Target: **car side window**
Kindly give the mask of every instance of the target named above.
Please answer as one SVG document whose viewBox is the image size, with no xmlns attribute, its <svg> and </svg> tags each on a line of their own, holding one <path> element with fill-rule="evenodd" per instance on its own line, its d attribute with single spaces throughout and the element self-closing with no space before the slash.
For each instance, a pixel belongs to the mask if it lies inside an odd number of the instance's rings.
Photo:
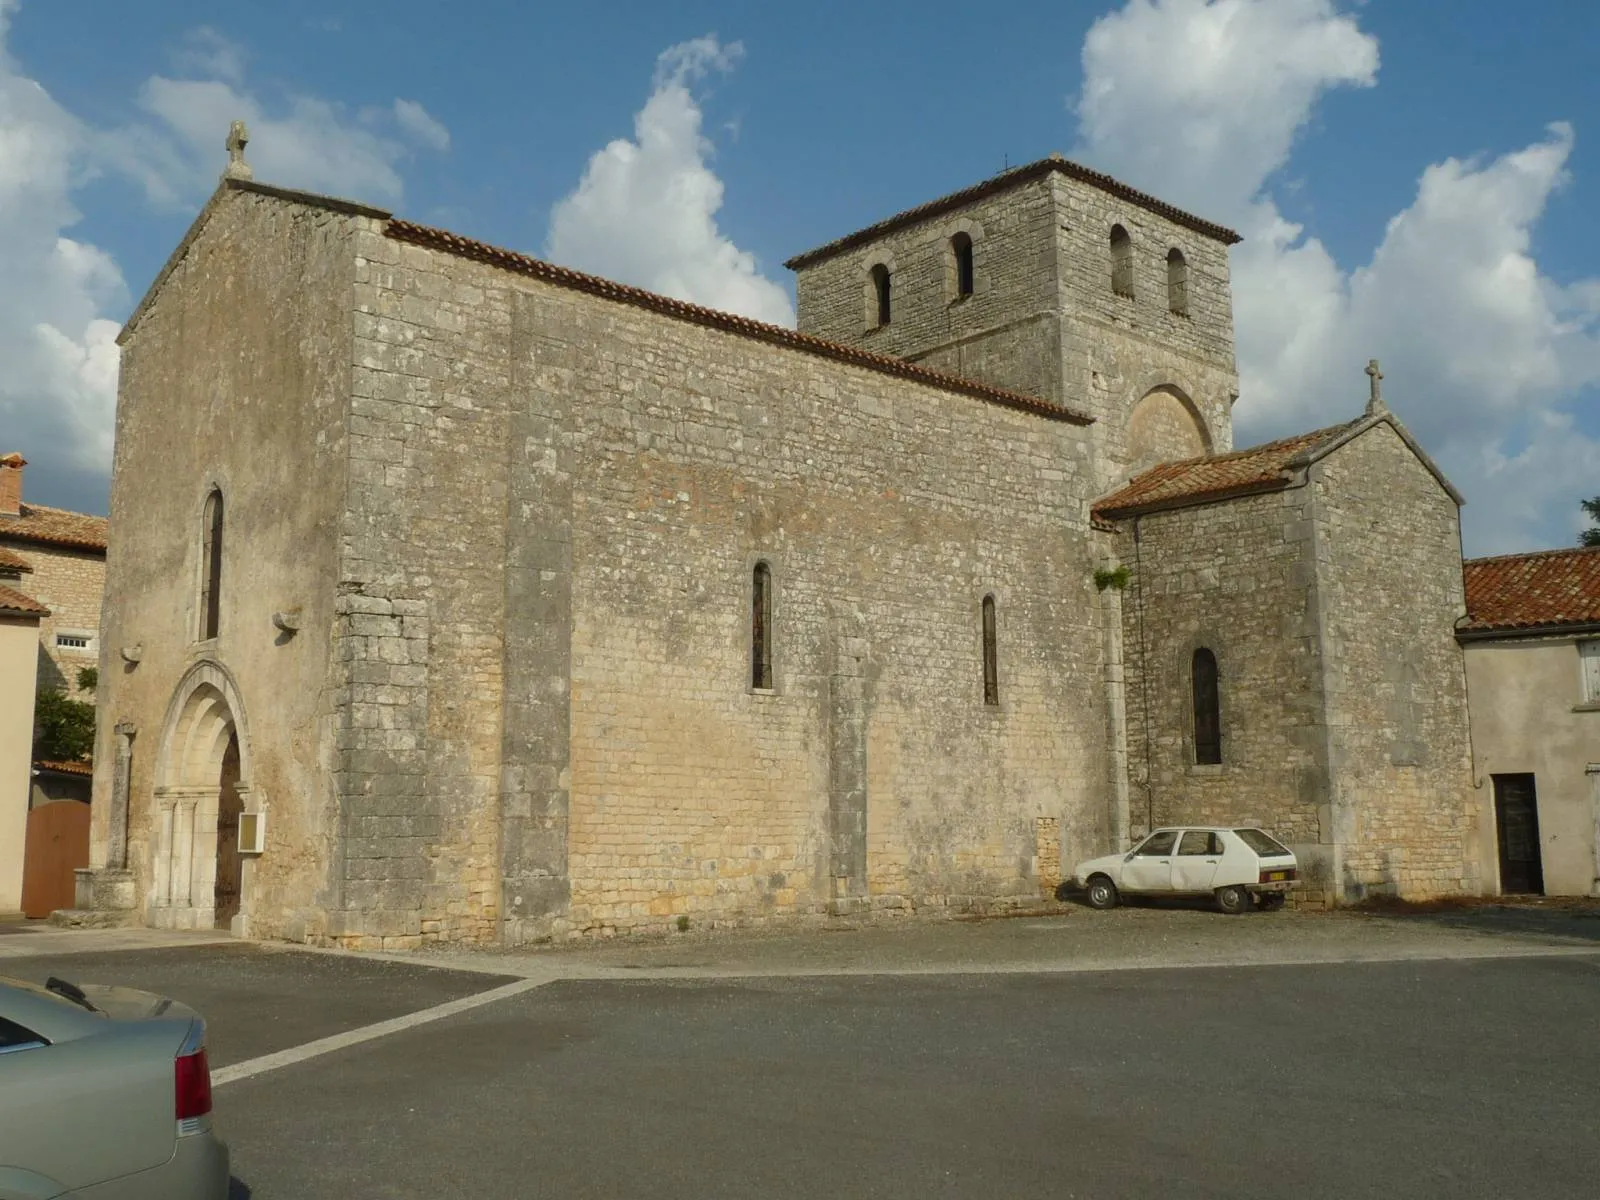
<svg viewBox="0 0 1600 1200">
<path fill-rule="evenodd" d="M 43 1046 L 48 1044 L 45 1040 L 30 1030 L 0 1016 L 0 1054 Z"/>
<path fill-rule="evenodd" d="M 1177 839 L 1177 831 L 1164 831 L 1151 836 L 1141 845 L 1137 852 L 1138 856 L 1157 856 L 1170 854 Z"/>
<path fill-rule="evenodd" d="M 1178 851 L 1179 855 L 1192 856 L 1200 856 L 1216 854 L 1219 849 L 1217 834 L 1207 831 L 1192 830 L 1184 832 Z"/>
</svg>

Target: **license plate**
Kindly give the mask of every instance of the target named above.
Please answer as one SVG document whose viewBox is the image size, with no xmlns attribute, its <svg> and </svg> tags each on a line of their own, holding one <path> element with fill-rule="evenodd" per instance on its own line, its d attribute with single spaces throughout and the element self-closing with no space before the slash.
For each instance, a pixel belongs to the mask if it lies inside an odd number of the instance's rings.
<svg viewBox="0 0 1600 1200">
<path fill-rule="evenodd" d="M 1287 878 L 1287 872 L 1283 871 L 1274 871 L 1268 873 L 1268 880 L 1273 882 L 1282 881 Z"/>
</svg>

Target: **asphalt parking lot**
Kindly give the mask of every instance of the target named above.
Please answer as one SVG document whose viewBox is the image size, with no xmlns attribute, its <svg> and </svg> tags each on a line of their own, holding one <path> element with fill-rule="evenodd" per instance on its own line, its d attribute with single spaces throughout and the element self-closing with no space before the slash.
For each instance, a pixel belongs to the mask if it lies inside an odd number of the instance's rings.
<svg viewBox="0 0 1600 1200">
<path fill-rule="evenodd" d="M 0 973 L 125 983 L 171 994 L 206 1012 L 218 1073 L 247 1072 L 217 1087 L 217 1123 L 234 1151 L 235 1197 L 702 1197 L 1149 1196 L 1593 1196 L 1600 1155 L 1593 1133 L 1600 1104 L 1600 946 L 1581 935 L 1594 926 L 1537 924 L 1335 923 L 1160 912 L 760 938 L 686 939 L 528 956 L 478 956 L 473 970 L 234 943 L 40 955 L 0 957 Z M 494 993 L 500 998 L 251 1075 L 266 1054 Z M 1102 967 L 1103 950 L 1059 970 L 1064 947 L 1100 946 L 1109 937 L 1125 942 L 1122 967 Z M 1238 962 L 1252 936 L 1269 947 L 1309 947 L 1306 961 Z M 1155 951 L 1217 965 L 1154 966 Z M 1323 961 L 1348 941 L 1354 961 Z M 1358 961 L 1376 943 L 1387 960 Z"/>
</svg>

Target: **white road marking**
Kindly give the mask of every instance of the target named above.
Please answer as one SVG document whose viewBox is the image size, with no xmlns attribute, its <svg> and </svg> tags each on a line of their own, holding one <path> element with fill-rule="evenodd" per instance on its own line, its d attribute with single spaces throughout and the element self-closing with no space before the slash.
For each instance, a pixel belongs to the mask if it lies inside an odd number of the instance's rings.
<svg viewBox="0 0 1600 1200">
<path fill-rule="evenodd" d="M 544 979 L 522 979 L 499 987 L 394 1018 L 320 1039 L 281 1051 L 218 1068 L 212 1072 L 212 1087 L 218 1087 L 321 1056 L 344 1048 L 380 1038 L 426 1023 L 452 1016 L 526 992 L 543 984 Z"/>
</svg>

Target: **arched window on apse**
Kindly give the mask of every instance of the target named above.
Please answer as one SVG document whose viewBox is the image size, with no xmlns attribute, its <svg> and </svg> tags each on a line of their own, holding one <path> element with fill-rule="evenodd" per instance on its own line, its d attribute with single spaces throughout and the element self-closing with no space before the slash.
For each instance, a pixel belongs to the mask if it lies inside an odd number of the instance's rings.
<svg viewBox="0 0 1600 1200">
<path fill-rule="evenodd" d="M 1213 652 L 1203 647 L 1194 651 L 1191 671 L 1192 677 L 1195 763 L 1216 765 L 1222 763 L 1220 708 L 1220 684 L 1217 660 Z"/>
</svg>

